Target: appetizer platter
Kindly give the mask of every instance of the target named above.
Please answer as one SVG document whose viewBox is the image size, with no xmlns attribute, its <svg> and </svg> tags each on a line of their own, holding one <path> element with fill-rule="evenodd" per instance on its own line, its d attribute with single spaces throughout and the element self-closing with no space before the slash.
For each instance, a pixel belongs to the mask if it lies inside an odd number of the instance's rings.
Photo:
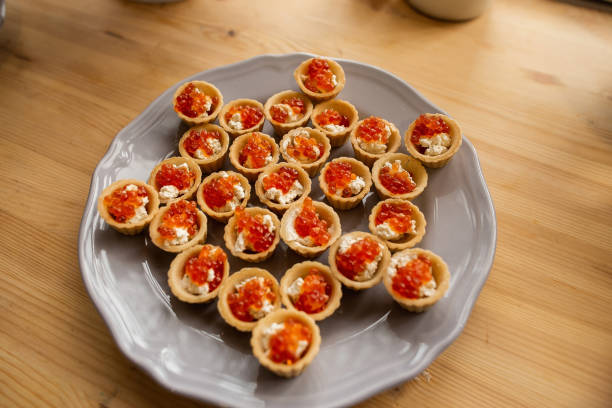
<svg viewBox="0 0 612 408">
<path fill-rule="evenodd" d="M 460 333 L 492 264 L 495 247 L 495 214 L 473 147 L 462 135 L 459 125 L 398 78 L 375 67 L 351 61 L 301 54 L 260 57 L 194 75 L 166 91 L 149 108 L 118 134 L 95 171 L 79 234 L 79 259 L 85 285 L 123 352 L 166 386 L 196 398 L 231 406 L 335 406 L 353 403 L 418 374 Z"/>
</svg>

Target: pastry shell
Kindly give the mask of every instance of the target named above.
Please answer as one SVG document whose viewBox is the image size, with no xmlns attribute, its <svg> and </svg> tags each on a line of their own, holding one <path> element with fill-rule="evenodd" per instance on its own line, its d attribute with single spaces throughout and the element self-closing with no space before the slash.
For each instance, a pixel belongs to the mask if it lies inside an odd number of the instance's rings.
<svg viewBox="0 0 612 408">
<path fill-rule="evenodd" d="M 97 205 L 98 211 L 103 220 L 111 227 L 122 234 L 129 235 L 135 235 L 141 232 L 147 226 L 148 226 L 158 211 L 160 203 L 157 191 L 151 186 L 139 180 L 131 179 L 123 179 L 115 182 L 105 188 L 99 196 Z M 148 194 L 149 202 L 145 205 L 148 215 L 145 219 L 137 223 L 121 223 L 116 221 L 110 214 L 107 208 L 104 204 L 104 197 L 110 194 L 117 189 L 125 186 L 131 184 L 144 187 Z"/>
<path fill-rule="evenodd" d="M 184 133 L 179 142 L 178 147 L 179 152 L 182 157 L 189 158 L 195 161 L 200 167 L 202 171 L 208 173 L 219 170 L 223 166 L 229 147 L 229 136 L 223 128 L 214 124 L 205 124 L 190 128 L 189 130 Z M 199 130 L 216 131 L 221 135 L 221 144 L 222 148 L 220 152 L 204 159 L 199 159 L 190 155 L 185 149 L 184 142 L 192 131 L 201 131 Z"/>
<path fill-rule="evenodd" d="M 331 291 L 329 299 L 325 307 L 322 311 L 312 314 L 308 314 L 313 320 L 318 321 L 322 320 L 332 315 L 339 307 L 342 296 L 341 284 L 333 275 L 330 268 L 322 263 L 310 261 L 305 261 L 300 263 L 295 264 L 292 268 L 288 269 L 282 278 L 280 284 L 281 302 L 290 310 L 294 310 L 299 311 L 295 307 L 287 291 L 294 281 L 309 274 L 310 270 L 314 268 L 322 275 L 331 287 Z"/>
<path fill-rule="evenodd" d="M 308 89 L 304 84 L 302 77 L 302 75 L 307 75 L 309 64 L 316 58 L 310 58 L 301 63 L 294 72 L 294 77 L 301 90 L 314 102 L 322 102 L 336 97 L 341 92 L 345 85 L 346 79 L 344 71 L 340 64 L 333 60 L 328 58 L 321 58 L 327 61 L 331 70 L 336 77 L 337 84 L 332 91 L 323 93 L 314 92 Z"/>
<path fill-rule="evenodd" d="M 240 136 L 235 139 L 230 148 L 229 156 L 231 164 L 251 182 L 255 181 L 262 172 L 279 161 L 279 149 L 274 139 L 269 135 L 259 132 L 272 146 L 272 161 L 268 164 L 260 168 L 247 168 L 240 164 L 239 160 L 240 152 L 249 139 L 250 136 L 256 132 L 250 132 L 252 133 L 247 133 Z"/>
<path fill-rule="evenodd" d="M 191 199 L 201 182 L 202 174 L 200 167 L 193 159 L 184 157 L 172 157 L 162 161 L 155 166 L 150 175 L 148 183 L 159 193 L 161 187 L 157 186 L 155 179 L 158 172 L 164 164 L 179 165 L 187 163 L 189 170 L 195 173 L 195 179 L 190 188 L 184 193 L 174 198 L 168 199 L 162 198 L 160 195 L 159 199 L 160 203 L 165 204 L 175 200 L 184 199 Z"/>
<path fill-rule="evenodd" d="M 330 204 L 335 208 L 341 210 L 346 210 L 354 208 L 358 205 L 371 189 L 372 179 L 370 172 L 367 166 L 355 159 L 347 157 L 339 157 L 325 164 L 319 176 L 319 185 Z M 349 197 L 343 197 L 330 193 L 324 176 L 329 164 L 336 162 L 348 162 L 351 166 L 353 173 L 363 178 L 365 182 L 365 186 L 357 195 Z"/>
<path fill-rule="evenodd" d="M 227 301 L 228 296 L 234 291 L 235 285 L 251 277 L 261 277 L 269 279 L 273 282 L 273 292 L 277 296 L 273 304 L 274 309 L 270 314 L 281 307 L 281 303 L 278 280 L 266 270 L 260 268 L 250 267 L 246 267 L 230 275 L 221 286 L 218 296 L 217 308 L 222 318 L 230 325 L 240 331 L 245 332 L 249 332 L 253 330 L 257 324 L 258 320 L 248 322 L 237 319 L 232 312 Z"/>
<path fill-rule="evenodd" d="M 218 99 L 217 103 L 213 112 L 209 115 L 192 118 L 186 116 L 180 112 L 176 112 L 180 119 L 192 126 L 200 125 L 212 122 L 215 120 L 221 111 L 223 106 L 223 96 L 219 90 L 213 84 L 203 81 L 191 81 L 181 85 L 175 92 L 172 102 L 173 109 L 176 103 L 176 99 L 188 84 L 192 84 L 202 92 L 212 97 L 217 97 Z"/>
<path fill-rule="evenodd" d="M 321 340 L 320 331 L 314 320 L 305 313 L 292 310 L 287 310 L 281 309 L 271 313 L 259 321 L 252 333 L 250 342 L 254 356 L 259 360 L 260 364 L 279 376 L 290 378 L 298 375 L 312 362 L 314 358 L 319 352 Z M 273 362 L 263 351 L 262 339 L 264 330 L 272 324 L 283 322 L 290 318 L 298 320 L 310 329 L 312 336 L 310 344 L 304 355 L 297 361 L 290 365 Z"/>
<path fill-rule="evenodd" d="M 356 159 L 364 163 L 370 168 L 376 160 L 388 153 L 393 153 L 397 151 L 401 145 L 401 137 L 399 131 L 395 125 L 385 119 L 379 118 L 387 125 L 388 125 L 391 131 L 387 144 L 387 148 L 386 152 L 379 154 L 370 153 L 360 147 L 357 134 L 359 127 L 364 120 L 360 120 L 353 129 L 350 134 L 350 139 L 355 155 Z"/>
<path fill-rule="evenodd" d="M 290 163 L 279 163 L 268 167 L 259 175 L 255 184 L 255 191 L 257 196 L 262 203 L 272 210 L 278 213 L 283 213 L 293 204 L 301 201 L 308 196 L 311 190 L 311 181 L 309 175 L 299 165 Z M 265 196 L 265 192 L 263 186 L 263 179 L 267 176 L 279 170 L 284 167 L 295 169 L 298 173 L 298 180 L 303 187 L 303 193 L 290 203 L 283 204 L 272 201 Z"/>
<path fill-rule="evenodd" d="M 460 127 L 456 121 L 446 115 L 440 114 L 432 114 L 426 113 L 425 117 L 438 117 L 444 120 L 449 127 L 449 135 L 451 138 L 451 145 L 446 152 L 436 156 L 429 156 L 419 153 L 411 141 L 412 132 L 415 126 L 416 120 L 411 123 L 408 129 L 405 133 L 405 144 L 407 149 L 410 154 L 426 166 L 432 168 L 440 168 L 447 164 L 453 156 L 459 149 L 462 143 L 462 135 Z"/>
<path fill-rule="evenodd" d="M 321 103 L 315 106 L 312 113 L 312 123 L 315 128 L 327 136 L 332 147 L 338 147 L 343 145 L 358 122 L 359 118 L 357 109 L 350 103 L 346 101 L 337 99 L 335 99 Z M 316 117 L 327 109 L 334 109 L 349 119 L 349 126 L 345 128 L 345 130 L 341 132 L 330 132 L 316 122 Z"/>
<path fill-rule="evenodd" d="M 425 234 L 426 230 L 426 221 L 423 214 L 416 205 L 408 201 L 399 199 L 389 199 L 379 202 L 374 206 L 369 217 L 369 229 L 372 234 L 376 235 L 387 244 L 388 248 L 393 252 L 413 247 L 421 241 Z M 411 217 L 415 221 L 416 227 L 416 234 L 409 234 L 406 236 L 397 240 L 388 240 L 376 234 L 376 228 L 375 219 L 381 207 L 385 203 L 391 204 L 400 203 L 407 203 L 412 210 Z"/>
<path fill-rule="evenodd" d="M 264 106 L 264 113 L 266 118 L 272 125 L 277 135 L 281 136 L 293 129 L 304 126 L 310 118 L 313 110 L 313 103 L 307 96 L 299 92 L 291 90 L 286 90 L 271 96 L 266 102 Z M 270 108 L 274 105 L 281 102 L 284 98 L 299 97 L 304 103 L 305 112 L 304 112 L 303 117 L 296 121 L 284 123 L 274 120 L 270 112 Z"/>
<path fill-rule="evenodd" d="M 229 102 L 224 106 L 219 115 L 219 125 L 233 138 L 237 137 L 244 134 L 257 131 L 261 131 L 263 127 L 265 119 L 264 111 L 264 107 L 259 101 L 252 99 L 237 99 Z M 236 105 L 243 106 L 241 105 L 254 107 L 258 109 L 262 112 L 262 117 L 259 122 L 255 125 L 247 129 L 237 130 L 230 127 L 225 118 L 226 113 L 234 106 L 238 106 Z"/>
<path fill-rule="evenodd" d="M 380 199 L 397 198 L 407 200 L 412 200 L 421 194 L 427 185 L 428 181 L 428 175 L 424 167 L 419 161 L 408 155 L 401 153 L 387 153 L 377 160 L 372 167 L 372 177 L 375 189 Z M 402 168 L 406 170 L 411 174 L 412 178 L 416 185 L 415 189 L 411 192 L 404 194 L 394 194 L 385 188 L 381 183 L 379 177 L 380 171 L 385 163 L 394 161 L 398 160 L 402 163 Z"/>
<path fill-rule="evenodd" d="M 390 266 L 385 270 L 383 280 L 385 288 L 397 303 L 404 308 L 412 312 L 423 312 L 429 308 L 444 296 L 450 285 L 450 274 L 447 265 L 441 257 L 428 250 L 417 248 L 412 248 L 395 253 L 392 257 L 398 257 L 409 252 L 416 255 L 424 255 L 429 258 L 432 264 L 432 273 L 437 285 L 436 291 L 433 296 L 416 299 L 407 299 L 397 294 L 392 288 L 392 283 L 389 274 Z"/>
<path fill-rule="evenodd" d="M 319 130 L 306 127 L 301 127 L 292 130 L 285 134 L 281 140 L 279 145 L 280 147 L 280 152 L 282 156 L 287 162 L 296 164 L 306 171 L 311 178 L 315 176 L 325 164 L 325 163 L 329 157 L 331 150 L 331 146 L 328 138 Z M 308 163 L 304 163 L 290 156 L 283 147 L 287 145 L 292 136 L 301 134 L 303 132 L 307 132 L 311 138 L 312 138 L 323 144 L 324 151 L 320 158 L 315 161 Z"/>
<path fill-rule="evenodd" d="M 330 232 L 330 240 L 326 245 L 309 247 L 301 244 L 295 240 L 290 239 L 288 235 L 289 228 L 293 228 L 289 223 L 296 218 L 293 216 L 302 209 L 303 201 L 297 202 L 290 206 L 282 218 L 280 229 L 280 235 L 284 242 L 294 251 L 300 255 L 307 258 L 313 258 L 321 254 L 338 240 L 342 232 L 340 219 L 336 212 L 329 206 L 321 202 L 313 201 L 313 205 L 319 217 L 325 220 L 329 224 L 328 232 Z"/>
<path fill-rule="evenodd" d="M 219 222 L 227 222 L 234 214 L 235 210 L 220 212 L 216 211 L 207 205 L 203 196 L 203 190 L 205 185 L 217 178 L 221 177 L 220 171 L 209 175 L 203 180 L 198 189 L 196 195 L 198 205 L 207 215 Z M 250 198 L 251 191 L 251 187 L 248 180 L 242 175 L 236 172 L 230 171 L 224 171 L 229 175 L 237 177 L 244 191 L 245 196 L 239 206 L 245 208 Z"/>
<path fill-rule="evenodd" d="M 245 212 L 252 216 L 260 214 L 263 215 L 270 215 L 275 227 L 275 239 L 268 249 L 259 253 L 246 253 L 235 250 L 235 243 L 238 235 L 235 215 L 230 218 L 224 230 L 224 241 L 227 248 L 232 254 L 232 255 L 245 261 L 256 263 L 261 262 L 269 258 L 274 252 L 280 240 L 280 236 L 279 232 L 280 226 L 280 222 L 277 216 L 272 212 L 264 208 L 258 207 L 250 207 L 245 208 Z"/>
<path fill-rule="evenodd" d="M 381 281 L 384 272 L 387 268 L 389 264 L 391 255 L 389 250 L 383 241 L 375 235 L 360 231 L 354 231 L 340 237 L 330 248 L 328 260 L 332 273 L 336 279 L 349 288 L 355 290 L 362 290 L 370 288 L 376 285 Z M 341 273 L 337 268 L 335 258 L 342 240 L 349 236 L 363 238 L 369 237 L 370 238 L 381 244 L 383 253 L 382 257 L 378 264 L 376 271 L 371 279 L 364 281 L 356 281 L 348 278 Z"/>
<path fill-rule="evenodd" d="M 149 233 L 152 242 L 159 248 L 167 252 L 178 253 L 183 251 L 195 245 L 205 242 L 207 234 L 207 219 L 204 213 L 198 209 L 196 210 L 199 224 L 199 228 L 197 232 L 187 243 L 179 245 L 165 245 L 164 240 L 158 231 L 158 227 L 160 226 L 163 217 L 170 207 L 170 205 L 167 205 L 159 210 L 153 219 L 150 224 Z M 170 204 L 181 200 L 174 200 L 168 204 Z"/>
<path fill-rule="evenodd" d="M 187 303 L 207 303 L 213 300 L 218 294 L 221 287 L 229 275 L 229 263 L 226 258 L 224 265 L 223 276 L 221 282 L 217 288 L 205 295 L 200 295 L 192 294 L 183 287 L 182 280 L 184 273 L 184 268 L 187 261 L 194 256 L 197 256 L 204 247 L 204 245 L 196 245 L 178 254 L 171 263 L 168 273 L 168 284 L 173 294 L 180 300 Z M 211 245 L 209 246 L 223 250 L 219 247 Z"/>
</svg>

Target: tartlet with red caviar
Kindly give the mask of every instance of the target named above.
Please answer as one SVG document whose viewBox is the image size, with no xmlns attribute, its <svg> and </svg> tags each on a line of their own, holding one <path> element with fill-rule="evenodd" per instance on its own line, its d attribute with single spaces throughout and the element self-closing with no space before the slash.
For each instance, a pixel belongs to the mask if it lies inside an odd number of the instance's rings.
<svg viewBox="0 0 612 408">
<path fill-rule="evenodd" d="M 383 240 L 391 251 L 397 251 L 412 247 L 419 243 L 425 235 L 426 225 L 426 221 L 424 216 L 417 206 L 407 200 L 393 199 L 387 199 L 376 204 L 373 208 L 369 217 L 369 231 Z"/>
<path fill-rule="evenodd" d="M 392 153 L 397 151 L 401 144 L 401 137 L 397 128 L 390 122 L 379 117 L 372 116 L 358 122 L 349 135 L 356 159 L 371 167 L 374 162 L 386 153 Z"/>
<path fill-rule="evenodd" d="M 196 196 L 199 207 L 209 216 L 219 222 L 226 222 L 230 217 L 234 215 L 235 209 L 239 207 L 245 208 L 250 198 L 251 191 L 251 187 L 248 180 L 240 174 L 232 171 L 219 171 L 211 174 L 204 179 L 197 190 Z"/>
<path fill-rule="evenodd" d="M 372 177 L 375 189 L 378 195 L 381 199 L 394 198 L 412 200 L 422 193 L 426 187 L 428 182 L 428 175 L 422 164 L 417 160 L 405 154 L 399 153 L 389 153 L 384 155 L 375 162 L 372 168 Z"/>
<path fill-rule="evenodd" d="M 191 81 L 181 85 L 176 91 L 173 98 L 173 107 L 180 119 L 192 126 L 199 125 L 212 122 L 216 119 L 222 108 L 223 104 L 223 97 L 220 91 L 213 84 L 203 81 Z"/>
<path fill-rule="evenodd" d="M 367 166 L 355 159 L 347 157 L 339 157 L 325 164 L 319 177 L 319 184 L 321 189 L 332 206 L 337 209 L 342 210 L 346 210 L 356 207 L 362 200 L 370 190 L 372 183 L 370 172 Z"/>
<path fill-rule="evenodd" d="M 314 177 L 323 166 L 329 157 L 331 150 L 331 146 L 329 140 L 321 131 L 306 127 L 300 127 L 292 130 L 285 134 L 279 144 L 280 153 L 287 162 L 296 164 L 306 171 L 310 177 Z"/>
<path fill-rule="evenodd" d="M 150 223 L 149 234 L 152 241 L 159 248 L 167 252 L 177 253 L 185 250 L 193 246 L 204 242 L 207 234 L 207 219 L 203 212 L 198 209 L 194 201 L 180 200 L 171 201 L 167 206 L 161 208 Z"/>
<path fill-rule="evenodd" d="M 199 165 L 202 171 L 207 173 L 215 171 L 222 167 L 228 152 L 229 146 L 229 136 L 225 130 L 218 126 L 213 124 L 205 124 L 193 127 L 184 133 L 179 142 L 178 149 L 181 156 L 192 159 Z"/>
<path fill-rule="evenodd" d="M 332 147 L 338 147 L 343 145 L 346 141 L 359 120 L 358 111 L 353 105 L 346 101 L 337 99 L 333 99 L 316 105 L 312 113 L 312 123 L 315 128 L 327 136 Z"/>
<path fill-rule="evenodd" d="M 405 134 L 405 142 L 408 152 L 427 167 L 434 168 L 442 167 L 447 164 L 460 147 L 462 142 L 462 136 L 460 127 L 456 121 L 446 115 L 426 113 L 420 116 L 411 123 Z"/>
<path fill-rule="evenodd" d="M 229 157 L 232 165 L 251 182 L 255 181 L 259 175 L 270 166 L 278 162 L 279 156 L 279 150 L 278 146 L 273 138 L 261 132 L 252 132 L 240 136 L 235 139 L 230 148 Z"/>
<path fill-rule="evenodd" d="M 237 207 L 234 215 L 229 219 L 224 231 L 224 241 L 226 246 L 234 256 L 246 261 L 257 263 L 268 259 L 274 252 L 279 242 L 280 238 L 279 230 L 280 226 L 280 222 L 274 213 L 266 209 L 258 207 L 251 207 L 245 208 Z"/>
<path fill-rule="evenodd" d="M 298 165 L 289 163 L 280 163 L 267 167 L 259 176 L 255 184 L 255 192 L 262 204 L 276 212 L 281 213 L 288 209 L 294 203 L 300 201 L 309 195 L 311 188 L 311 180 L 307 173 Z"/>
<path fill-rule="evenodd" d="M 222 109 L 219 116 L 219 125 L 233 138 L 243 134 L 252 132 L 259 131 L 263 128 L 265 118 L 263 105 L 259 101 L 252 99 L 238 99 L 228 102 Z"/>
<path fill-rule="evenodd" d="M 299 92 L 291 90 L 287 90 L 278 93 L 270 97 L 266 102 L 264 106 L 264 113 L 267 119 L 272 125 L 277 135 L 281 136 L 293 129 L 304 126 L 310 118 L 313 108 L 313 104 L 307 96 Z"/>
<path fill-rule="evenodd" d="M 334 60 L 322 58 L 310 58 L 299 65 L 294 72 L 294 77 L 301 90 L 314 102 L 322 102 L 333 98 L 337 96 L 345 86 L 346 80 L 344 71 L 340 65 Z"/>
<path fill-rule="evenodd" d="M 192 159 L 183 157 L 172 157 L 164 160 L 155 166 L 150 175 L 148 183 L 158 192 L 160 203 L 164 204 L 177 199 L 190 199 L 196 191 L 201 181 L 202 173 L 200 168 L 196 162 Z"/>
</svg>

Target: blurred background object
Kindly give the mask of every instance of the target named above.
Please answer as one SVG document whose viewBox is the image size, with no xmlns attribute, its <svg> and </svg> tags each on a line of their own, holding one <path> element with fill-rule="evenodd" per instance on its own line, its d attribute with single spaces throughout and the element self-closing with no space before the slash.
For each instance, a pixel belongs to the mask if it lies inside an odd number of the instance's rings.
<svg viewBox="0 0 612 408">
<path fill-rule="evenodd" d="M 0 0 L 0 27 L 2 27 L 4 21 L 6 8 L 5 7 L 5 0 Z"/>
<path fill-rule="evenodd" d="M 478 17 L 490 5 L 490 0 L 408 0 L 408 3 L 417 10 L 431 17 L 446 20 L 459 21 L 472 19 Z"/>
</svg>

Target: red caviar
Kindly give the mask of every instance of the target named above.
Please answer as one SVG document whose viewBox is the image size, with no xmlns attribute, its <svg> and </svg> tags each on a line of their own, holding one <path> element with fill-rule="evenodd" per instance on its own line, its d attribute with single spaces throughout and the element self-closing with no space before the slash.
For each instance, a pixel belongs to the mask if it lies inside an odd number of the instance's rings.
<svg viewBox="0 0 612 408">
<path fill-rule="evenodd" d="M 313 162 L 319 159 L 324 154 L 324 145 L 312 137 L 307 137 L 299 134 L 295 136 L 294 135 L 292 143 L 287 145 L 287 154 L 299 161 L 306 162 Z"/>
<path fill-rule="evenodd" d="M 209 144 L 209 139 L 215 139 L 221 143 L 221 134 L 217 131 L 212 131 L 204 129 L 200 130 L 191 130 L 189 134 L 185 139 L 183 143 L 184 148 L 190 156 L 195 157 L 197 151 L 200 150 L 204 156 L 209 157 L 213 155 L 214 151 Z"/>
<path fill-rule="evenodd" d="M 112 193 L 104 197 L 104 204 L 112 218 L 118 222 L 125 223 L 135 215 L 135 210 L 139 207 L 143 205 L 143 198 L 146 197 L 148 198 L 148 194 L 145 188 L 141 186 L 134 190 L 126 190 L 127 185 L 120 188 L 115 189 Z"/>
<path fill-rule="evenodd" d="M 255 126 L 260 122 L 263 117 L 263 112 L 259 108 L 247 105 L 240 105 L 236 106 L 232 106 L 229 110 L 225 115 L 225 119 L 228 124 L 234 114 L 239 113 L 240 117 L 240 121 L 242 124 L 242 130 L 250 129 Z"/>
<path fill-rule="evenodd" d="M 176 233 L 174 228 L 179 228 L 186 229 L 190 237 L 196 234 L 199 228 L 199 220 L 197 214 L 197 208 L 195 202 L 183 200 L 179 200 L 171 203 L 162 218 L 158 231 L 164 239 L 170 240 L 176 237 Z"/>
<path fill-rule="evenodd" d="M 208 283 L 208 291 L 212 292 L 219 286 L 223 278 L 225 264 L 227 257 L 225 253 L 220 248 L 210 245 L 204 245 L 199 254 L 191 257 L 187 260 L 184 268 L 185 274 L 189 276 L 190 280 L 198 286 L 202 286 Z M 208 273 L 212 268 L 214 275 L 212 280 L 208 281 Z"/>
<path fill-rule="evenodd" d="M 391 167 L 386 166 L 382 166 L 379 172 L 379 180 L 384 187 L 393 194 L 405 194 L 411 192 L 416 188 L 416 184 L 413 180 L 411 174 L 401 166 L 401 164 L 394 161 Z"/>
<path fill-rule="evenodd" d="M 309 314 L 320 313 L 326 306 L 331 294 L 332 287 L 316 268 L 312 268 L 307 275 L 303 277 L 303 282 L 298 297 L 293 303 L 295 307 L 299 310 Z"/>
<path fill-rule="evenodd" d="M 355 280 L 356 277 L 365 270 L 366 264 L 374 261 L 381 251 L 379 243 L 368 237 L 366 237 L 354 243 L 343 253 L 337 252 L 336 257 L 336 266 L 339 272 L 351 280 Z"/>
<path fill-rule="evenodd" d="M 375 117 L 370 117 L 363 120 L 359 125 L 357 129 L 357 136 L 365 142 L 370 143 L 381 143 L 386 144 L 389 139 L 389 135 L 387 131 L 387 124 L 381 118 Z"/>
<path fill-rule="evenodd" d="M 375 218 L 375 224 L 378 225 L 387 222 L 392 230 L 401 234 L 409 232 L 412 227 L 411 223 L 412 219 L 412 210 L 409 204 L 404 202 L 400 203 L 383 203 Z"/>
<path fill-rule="evenodd" d="M 236 290 L 227 297 L 228 305 L 233 315 L 241 321 L 250 322 L 255 320 L 253 314 L 261 310 L 266 300 L 272 305 L 276 300 L 276 295 L 274 291 L 274 284 L 270 279 L 262 277 L 249 278 L 242 282 Z"/>
<path fill-rule="evenodd" d="M 279 170 L 268 175 L 263 178 L 263 183 L 264 191 L 274 188 L 280 190 L 283 194 L 287 194 L 296 180 L 297 180 L 299 175 L 298 171 L 292 168 L 288 167 L 281 167 Z"/>
<path fill-rule="evenodd" d="M 314 118 L 318 125 L 322 127 L 328 125 L 339 125 L 344 127 L 348 127 L 350 125 L 350 121 L 348 117 L 344 115 L 333 109 L 326 109 Z"/>
<path fill-rule="evenodd" d="M 180 191 L 182 191 L 190 188 L 195 180 L 195 173 L 189 170 L 188 166 L 176 166 L 172 164 L 164 163 L 154 177 L 156 185 L 159 189 L 164 186 L 171 185 L 175 186 Z"/>
<path fill-rule="evenodd" d="M 404 298 L 412 299 L 416 299 L 420 297 L 419 289 L 422 285 L 427 283 L 433 279 L 431 267 L 431 261 L 426 257 L 420 254 L 417 258 L 410 261 L 405 265 L 397 268 L 397 272 L 392 279 L 392 289 Z"/>
<path fill-rule="evenodd" d="M 269 350 L 268 357 L 273 361 L 280 364 L 292 365 L 300 359 L 302 355 L 298 355 L 299 341 L 305 341 L 310 344 L 312 337 L 311 330 L 297 319 L 289 318 L 284 321 L 284 327 L 277 332 L 270 336 L 269 343 Z"/>
<path fill-rule="evenodd" d="M 297 234 L 302 238 L 311 237 L 314 243 L 314 246 L 322 246 L 327 244 L 330 239 L 330 234 L 328 231 L 328 223 L 319 217 L 313 204 L 313 200 L 309 197 L 306 197 L 301 210 L 295 218 L 294 227 Z"/>
<path fill-rule="evenodd" d="M 328 61 L 324 59 L 319 59 L 317 58 L 312 60 L 308 67 L 307 76 L 303 81 L 305 87 L 309 90 L 316 93 L 325 93 L 333 91 L 336 86 L 333 82 L 333 78 L 334 74 L 329 65 Z"/>
<path fill-rule="evenodd" d="M 410 139 L 414 146 L 422 153 L 427 149 L 419 145 L 419 140 L 422 138 L 431 138 L 440 133 L 449 133 L 450 130 L 448 125 L 441 117 L 421 115 L 416 120 Z"/>
<path fill-rule="evenodd" d="M 352 172 L 352 168 L 350 164 L 345 162 L 330 162 L 324 174 L 324 179 L 328 187 L 329 192 L 332 194 L 339 195 L 343 197 L 350 197 L 354 195 L 348 187 L 349 183 L 357 178 L 356 174 Z"/>
<path fill-rule="evenodd" d="M 203 186 L 202 193 L 205 202 L 207 206 L 213 209 L 219 209 L 223 207 L 234 198 L 234 186 L 240 183 L 240 181 L 236 176 L 228 175 L 228 177 L 218 177 L 208 182 Z"/>
<path fill-rule="evenodd" d="M 294 114 L 299 115 L 303 114 L 305 110 L 304 102 L 301 98 L 297 97 L 292 97 L 290 98 L 286 98 L 280 101 L 280 103 L 274 105 L 270 108 L 270 112 L 272 119 L 280 123 L 286 123 L 289 116 L 289 112 L 279 105 L 288 105 Z"/>
<path fill-rule="evenodd" d="M 242 232 L 247 246 L 255 252 L 262 252 L 270 248 L 276 236 L 275 232 L 271 231 L 268 226 L 264 224 L 263 215 L 259 214 L 253 215 L 249 215 L 243 208 L 239 207 L 235 211 L 237 230 L 238 234 Z"/>
<path fill-rule="evenodd" d="M 188 117 L 195 118 L 205 114 L 211 114 L 215 109 L 219 99 L 216 96 L 212 97 L 201 91 L 190 82 L 177 97 L 174 106 L 175 111 L 179 112 Z M 206 106 L 210 101 L 210 107 L 206 110 Z"/>
<path fill-rule="evenodd" d="M 240 152 L 239 157 L 239 163 L 245 167 L 250 168 L 260 168 L 266 166 L 266 158 L 272 155 L 273 151 L 273 148 L 269 141 L 268 142 L 262 133 L 256 132 L 250 136 Z"/>
</svg>

